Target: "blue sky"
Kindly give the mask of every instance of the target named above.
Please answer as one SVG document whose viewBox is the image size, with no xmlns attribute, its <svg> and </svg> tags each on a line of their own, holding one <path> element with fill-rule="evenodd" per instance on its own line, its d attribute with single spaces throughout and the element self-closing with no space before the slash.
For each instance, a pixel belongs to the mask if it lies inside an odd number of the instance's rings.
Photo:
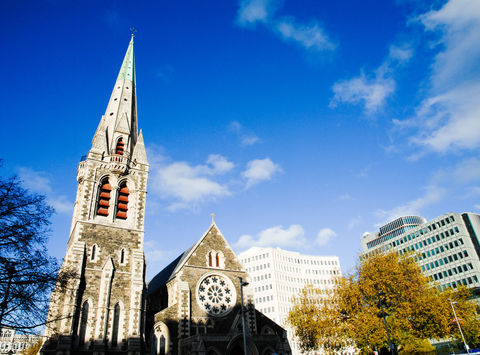
<svg viewBox="0 0 480 355">
<path fill-rule="evenodd" d="M 145 236 L 149 278 L 195 241 L 209 228 L 211 212 L 216 213 L 216 222 L 234 249 L 241 252 L 247 245 L 276 246 L 311 254 L 339 255 L 344 273 L 350 271 L 357 258 L 362 234 L 399 215 L 418 214 L 430 219 L 447 212 L 480 211 L 480 4 L 479 0 L 419 1 L 312 1 L 273 0 L 207 1 L 4 1 L 0 4 L 2 28 L 2 111 L 3 175 L 18 174 L 31 190 L 44 193 L 56 209 L 49 248 L 53 256 L 64 257 L 76 188 L 76 168 L 79 160 L 90 148 L 91 139 L 105 109 L 130 37 L 129 27 L 136 27 L 136 58 L 139 125 L 143 130 L 151 166 Z"/>
</svg>

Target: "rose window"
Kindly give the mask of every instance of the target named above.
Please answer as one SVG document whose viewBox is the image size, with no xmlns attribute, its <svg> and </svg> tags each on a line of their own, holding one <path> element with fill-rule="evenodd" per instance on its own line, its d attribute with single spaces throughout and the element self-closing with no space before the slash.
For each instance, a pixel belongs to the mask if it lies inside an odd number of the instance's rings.
<svg viewBox="0 0 480 355">
<path fill-rule="evenodd" d="M 235 303 L 236 299 L 236 293 L 234 285 L 227 277 L 219 275 L 209 275 L 200 282 L 197 287 L 197 301 L 201 307 L 211 315 L 222 315 L 230 311 Z"/>
</svg>

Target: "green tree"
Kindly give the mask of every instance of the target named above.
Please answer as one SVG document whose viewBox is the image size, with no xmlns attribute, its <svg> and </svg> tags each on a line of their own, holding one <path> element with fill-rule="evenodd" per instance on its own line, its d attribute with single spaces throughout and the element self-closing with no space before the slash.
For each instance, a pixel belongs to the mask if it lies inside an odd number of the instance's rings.
<svg viewBox="0 0 480 355">
<path fill-rule="evenodd" d="M 426 339 L 437 339 L 452 336 L 459 338 L 458 330 L 454 329 L 453 317 L 448 298 L 455 301 L 466 330 L 472 339 L 478 336 L 478 314 L 473 302 L 468 300 L 469 291 L 464 288 L 442 292 L 435 286 L 431 285 L 428 278 L 423 275 L 412 254 L 400 256 L 393 252 L 368 257 L 359 264 L 352 275 L 339 278 L 332 294 L 320 297 L 322 291 L 308 286 L 295 300 L 293 308 L 288 317 L 288 322 L 293 328 L 303 350 L 308 351 L 321 346 L 328 352 L 336 351 L 349 345 L 349 341 L 353 341 L 358 349 L 365 353 L 389 347 L 388 338 L 383 319 L 384 315 L 390 334 L 390 340 L 400 349 L 414 348 L 419 344 L 425 344 Z"/>
<path fill-rule="evenodd" d="M 0 177 L 0 327 L 8 327 L 20 330 L 32 329 L 44 323 L 48 306 L 50 294 L 58 279 L 61 284 L 72 275 L 63 272 L 57 280 L 58 266 L 56 259 L 48 256 L 46 246 L 50 220 L 53 210 L 45 201 L 45 196 L 31 193 L 24 189 L 17 177 L 5 178 Z"/>
</svg>

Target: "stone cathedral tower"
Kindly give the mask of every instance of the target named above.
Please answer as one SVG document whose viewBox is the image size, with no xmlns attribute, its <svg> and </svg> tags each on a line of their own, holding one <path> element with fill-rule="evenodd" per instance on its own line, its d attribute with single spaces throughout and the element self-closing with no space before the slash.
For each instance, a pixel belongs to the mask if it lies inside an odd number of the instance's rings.
<svg viewBox="0 0 480 355">
<path fill-rule="evenodd" d="M 141 352 L 144 338 L 145 280 L 145 261 L 143 252 L 145 207 L 148 172 L 149 168 L 142 133 L 138 132 L 135 76 L 134 43 L 132 36 L 105 113 L 101 119 L 92 141 L 92 146 L 84 160 L 79 163 L 77 175 L 78 186 L 67 250 L 62 269 L 75 271 L 77 275 L 65 288 L 58 286 L 52 295 L 46 331 L 47 340 L 41 353 L 69 354 L 74 353 L 124 353 L 133 354 Z"/>
</svg>

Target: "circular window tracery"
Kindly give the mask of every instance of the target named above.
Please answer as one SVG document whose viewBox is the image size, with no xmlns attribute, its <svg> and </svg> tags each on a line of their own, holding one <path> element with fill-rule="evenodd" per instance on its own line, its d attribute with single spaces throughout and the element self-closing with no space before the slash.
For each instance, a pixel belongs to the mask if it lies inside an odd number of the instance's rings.
<svg viewBox="0 0 480 355">
<path fill-rule="evenodd" d="M 231 311 L 236 301 L 236 291 L 234 286 L 230 279 L 222 275 L 215 274 L 207 276 L 200 281 L 197 287 L 197 303 L 208 313 L 215 316 L 221 316 Z"/>
</svg>

